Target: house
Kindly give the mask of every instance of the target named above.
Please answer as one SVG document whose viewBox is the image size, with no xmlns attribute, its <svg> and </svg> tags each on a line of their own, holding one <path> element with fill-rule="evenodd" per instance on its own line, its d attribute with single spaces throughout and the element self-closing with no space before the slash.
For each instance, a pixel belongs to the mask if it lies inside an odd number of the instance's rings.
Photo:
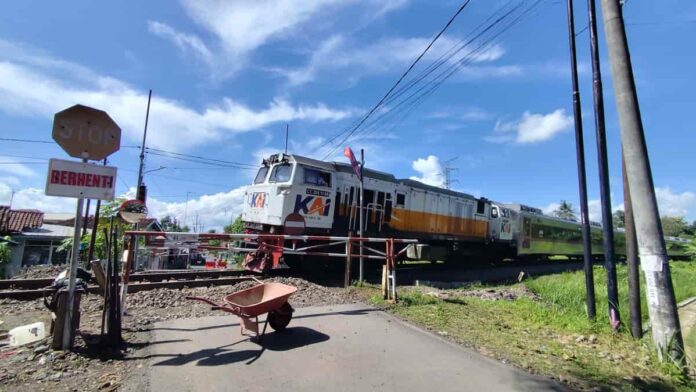
<svg viewBox="0 0 696 392">
<path fill-rule="evenodd" d="M 11 260 L 5 267 L 5 275 L 10 277 L 24 267 L 43 264 L 63 264 L 67 262 L 67 252 L 57 250 L 64 240 L 73 236 L 74 228 L 65 224 L 74 222 L 74 214 L 46 214 L 42 211 L 25 209 L 19 210 L 13 210 L 6 206 L 0 206 L 0 236 L 10 235 L 12 241 L 11 248 Z M 46 215 L 61 215 L 59 219 L 46 221 Z"/>
</svg>

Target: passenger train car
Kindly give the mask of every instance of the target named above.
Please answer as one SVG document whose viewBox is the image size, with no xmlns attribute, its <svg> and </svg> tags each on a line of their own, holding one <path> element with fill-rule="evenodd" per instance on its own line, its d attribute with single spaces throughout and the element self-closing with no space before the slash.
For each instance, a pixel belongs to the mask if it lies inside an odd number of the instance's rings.
<svg viewBox="0 0 696 392">
<path fill-rule="evenodd" d="M 415 238 L 420 243 L 408 249 L 408 257 L 421 260 L 474 259 L 482 260 L 559 255 L 582 257 L 582 233 L 578 223 L 544 215 L 541 210 L 519 204 L 508 205 L 463 193 L 431 186 L 409 179 L 397 179 L 390 174 L 368 169 L 363 170 L 364 186 L 362 208 L 359 204 L 359 179 L 349 164 L 319 161 L 297 155 L 275 154 L 264 160 L 252 184 L 246 191 L 242 219 L 249 233 L 282 233 L 288 215 L 299 216 L 304 220 L 305 234 L 342 236 L 358 233 L 359 213 L 364 212 L 365 236 L 380 237 Z M 593 253 L 599 257 L 602 253 L 602 230 L 595 225 L 592 230 Z M 684 256 L 684 240 L 672 239 L 668 242 L 671 256 Z M 617 231 L 616 240 L 617 254 L 622 255 L 625 247 L 623 234 Z"/>
</svg>

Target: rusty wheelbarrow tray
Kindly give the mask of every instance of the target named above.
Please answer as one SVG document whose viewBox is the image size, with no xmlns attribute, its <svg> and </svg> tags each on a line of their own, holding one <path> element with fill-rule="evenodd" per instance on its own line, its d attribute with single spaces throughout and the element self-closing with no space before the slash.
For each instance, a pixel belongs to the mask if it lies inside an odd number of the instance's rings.
<svg viewBox="0 0 696 392">
<path fill-rule="evenodd" d="M 268 283 L 263 283 L 257 280 L 260 284 L 253 287 L 232 293 L 224 297 L 223 304 L 219 304 L 207 298 L 201 297 L 185 297 L 189 299 L 201 301 L 213 305 L 212 310 L 220 310 L 237 315 L 241 320 L 241 333 L 245 336 L 247 331 L 254 333 L 254 337 L 259 339 L 264 335 L 268 323 L 276 331 L 284 330 L 290 322 L 294 310 L 288 302 L 288 298 L 297 291 L 296 287 L 274 282 Z M 268 312 L 261 334 L 259 333 L 258 322 L 258 316 Z"/>
</svg>

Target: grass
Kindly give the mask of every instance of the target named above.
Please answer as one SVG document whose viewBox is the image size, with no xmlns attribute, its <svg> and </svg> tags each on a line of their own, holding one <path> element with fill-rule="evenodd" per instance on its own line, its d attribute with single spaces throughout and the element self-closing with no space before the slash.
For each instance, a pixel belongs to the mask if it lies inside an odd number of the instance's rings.
<svg viewBox="0 0 696 392">
<path fill-rule="evenodd" d="M 696 327 L 691 329 L 690 334 L 686 337 L 685 344 L 686 346 L 690 348 L 691 352 L 696 353 Z"/>
<path fill-rule="evenodd" d="M 618 334 L 611 330 L 606 313 L 606 275 L 600 266 L 594 270 L 598 315 L 596 323 L 587 319 L 584 304 L 584 276 L 582 272 L 576 272 L 536 278 L 522 284 L 504 287 L 489 287 L 488 289 L 529 293 L 512 300 L 492 300 L 465 295 L 460 291 L 447 291 L 448 296 L 440 298 L 430 295 L 421 288 L 405 288 L 400 291 L 400 302 L 395 305 L 385 304 L 373 289 L 365 288 L 375 304 L 382 306 L 399 316 L 483 353 L 514 364 L 533 373 L 538 373 L 559 379 L 573 387 L 583 389 L 597 386 L 614 390 L 693 390 L 694 385 L 674 367 L 657 362 L 649 336 L 636 341 L 624 327 Z M 678 301 L 696 295 L 696 263 L 672 262 L 672 276 Z M 621 300 L 620 307 L 624 320 L 628 320 L 626 297 L 627 293 L 625 266 L 619 266 L 617 270 Z M 693 332 L 687 340 L 692 345 L 696 336 Z M 643 314 L 647 319 L 647 310 Z"/>
</svg>

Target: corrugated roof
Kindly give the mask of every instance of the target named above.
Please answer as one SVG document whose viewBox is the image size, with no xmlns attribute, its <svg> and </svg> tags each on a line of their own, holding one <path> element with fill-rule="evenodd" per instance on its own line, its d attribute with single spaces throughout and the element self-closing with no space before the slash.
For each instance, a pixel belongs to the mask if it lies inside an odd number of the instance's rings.
<svg viewBox="0 0 696 392">
<path fill-rule="evenodd" d="M 7 206 L 0 206 L 0 233 L 17 233 L 25 230 L 39 228 L 43 223 L 43 211 L 27 209 L 16 210 L 12 210 Z"/>
<path fill-rule="evenodd" d="M 44 238 L 68 238 L 74 236 L 74 228 L 68 226 L 47 224 L 43 224 L 43 225 L 37 228 L 32 229 L 29 231 L 25 231 L 20 234 L 12 237 L 17 239 L 22 238 L 31 238 L 35 239 Z M 88 229 L 87 232 L 91 234 L 91 230 Z"/>
</svg>

